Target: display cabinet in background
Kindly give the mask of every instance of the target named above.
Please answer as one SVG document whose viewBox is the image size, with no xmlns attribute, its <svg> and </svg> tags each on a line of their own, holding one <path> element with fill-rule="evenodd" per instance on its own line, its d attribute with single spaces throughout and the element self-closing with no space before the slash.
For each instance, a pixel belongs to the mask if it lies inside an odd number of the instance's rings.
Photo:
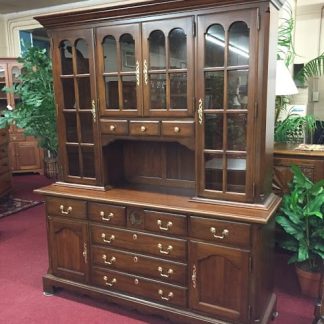
<svg viewBox="0 0 324 324">
<path fill-rule="evenodd" d="M 112 7 L 52 14 L 35 18 L 47 29 L 52 42 L 52 53 L 59 136 L 59 157 L 62 168 L 59 181 L 37 191 L 45 196 L 48 234 L 49 269 L 43 278 L 44 291 L 52 294 L 59 287 L 185 323 L 267 323 L 275 313 L 276 297 L 273 291 L 273 240 L 274 216 L 281 199 L 272 193 L 273 128 L 276 37 L 279 10 L 283 1 L 200 0 L 159 0 L 128 4 Z"/>
<path fill-rule="evenodd" d="M 15 125 L 9 127 L 9 146 L 8 153 L 10 166 L 10 170 L 12 173 L 33 172 L 43 174 L 43 151 L 38 146 L 36 139 L 31 136 L 25 136 L 22 129 L 18 129 Z M 0 88 L 7 87 L 11 87 L 18 82 L 18 77 L 21 72 L 21 64 L 17 62 L 17 58 L 0 58 Z M 0 105 L 0 110 L 7 109 L 7 106 L 14 108 L 19 99 L 12 93 L 7 93 L 1 90 Z"/>
</svg>

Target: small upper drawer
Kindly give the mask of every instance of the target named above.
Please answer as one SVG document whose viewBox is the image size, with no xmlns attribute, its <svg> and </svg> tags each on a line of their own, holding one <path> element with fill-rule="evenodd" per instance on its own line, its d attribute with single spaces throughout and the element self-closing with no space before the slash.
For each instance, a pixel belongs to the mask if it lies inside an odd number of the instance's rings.
<svg viewBox="0 0 324 324">
<path fill-rule="evenodd" d="M 160 122 L 158 121 L 130 121 L 130 126 L 129 124 L 130 130 L 130 135 L 134 135 L 151 136 L 159 136 L 160 134 Z"/>
<path fill-rule="evenodd" d="M 187 235 L 187 220 L 186 216 L 178 214 L 165 213 L 147 210 L 144 211 L 145 216 L 144 221 L 144 228 L 150 231 L 169 234 L 180 235 Z"/>
<path fill-rule="evenodd" d="M 100 124 L 101 126 L 101 131 L 103 134 L 116 135 L 128 135 L 128 124 L 127 120 L 101 120 Z"/>
<path fill-rule="evenodd" d="M 191 216 L 190 219 L 189 231 L 191 237 L 204 240 L 212 241 L 216 243 L 222 243 L 229 244 L 242 247 L 250 247 L 250 230 L 251 226 L 248 224 L 217 220 Z"/>
<path fill-rule="evenodd" d="M 162 121 L 162 135 L 164 136 L 185 137 L 192 137 L 194 134 L 194 122 L 192 121 L 180 121 L 182 122 L 176 121 Z"/>
<path fill-rule="evenodd" d="M 86 218 L 86 203 L 85 201 L 73 199 L 57 197 L 47 197 L 46 202 L 47 209 L 47 213 L 50 215 L 56 215 L 77 218 Z"/>
<path fill-rule="evenodd" d="M 9 136 L 7 130 L 2 130 L 0 133 L 0 145 L 7 143 L 8 141 Z"/>
<path fill-rule="evenodd" d="M 105 223 L 112 225 L 125 226 L 126 222 L 126 217 L 125 215 L 126 209 L 125 207 L 106 204 L 102 203 L 98 203 L 90 202 L 88 206 L 88 208 L 89 218 L 94 221 L 97 221 Z"/>
</svg>

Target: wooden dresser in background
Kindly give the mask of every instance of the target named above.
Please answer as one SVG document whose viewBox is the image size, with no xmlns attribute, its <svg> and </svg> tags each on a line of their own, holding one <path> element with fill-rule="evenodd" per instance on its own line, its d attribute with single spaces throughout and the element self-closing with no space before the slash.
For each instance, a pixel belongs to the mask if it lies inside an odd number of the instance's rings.
<svg viewBox="0 0 324 324">
<path fill-rule="evenodd" d="M 11 174 L 9 166 L 8 149 L 8 145 L 9 139 L 8 130 L 6 129 L 0 129 L 0 200 L 8 195 L 11 189 Z"/>
<path fill-rule="evenodd" d="M 305 175 L 314 182 L 324 179 L 324 145 L 318 150 L 304 150 L 298 149 L 298 144 L 294 144 L 276 143 L 274 147 L 274 161 L 273 184 L 273 189 L 275 193 L 282 195 L 288 191 L 288 184 L 292 177 L 292 174 L 290 169 L 293 164 L 299 166 Z"/>
<path fill-rule="evenodd" d="M 10 171 L 14 173 L 33 172 L 42 174 L 44 173 L 43 164 L 43 151 L 38 146 L 36 139 L 31 136 L 25 136 L 22 129 L 19 129 L 14 126 L 10 126 L 9 131 L 9 145 L 8 152 L 10 167 Z M 0 58 L 0 88 L 1 90 L 5 87 L 11 87 L 18 82 L 17 78 L 21 72 L 21 64 L 17 62 L 17 58 Z M 0 110 L 6 109 L 8 105 L 14 108 L 19 99 L 12 93 L 6 93 L 1 91 L 0 102 Z"/>
</svg>

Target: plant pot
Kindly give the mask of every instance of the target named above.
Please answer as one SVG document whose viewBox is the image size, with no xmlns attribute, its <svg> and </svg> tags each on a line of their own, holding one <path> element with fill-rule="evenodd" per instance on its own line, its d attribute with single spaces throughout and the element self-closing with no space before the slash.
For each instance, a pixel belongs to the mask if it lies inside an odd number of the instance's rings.
<svg viewBox="0 0 324 324">
<path fill-rule="evenodd" d="M 317 298 L 319 293 L 320 277 L 320 273 L 318 272 L 312 272 L 306 271 L 297 266 L 296 267 L 296 271 L 301 291 L 302 294 L 309 297 L 316 298 Z"/>
<path fill-rule="evenodd" d="M 45 174 L 48 178 L 53 179 L 57 179 L 58 177 L 58 163 L 57 158 L 53 158 L 45 157 L 44 160 L 44 164 Z"/>
</svg>

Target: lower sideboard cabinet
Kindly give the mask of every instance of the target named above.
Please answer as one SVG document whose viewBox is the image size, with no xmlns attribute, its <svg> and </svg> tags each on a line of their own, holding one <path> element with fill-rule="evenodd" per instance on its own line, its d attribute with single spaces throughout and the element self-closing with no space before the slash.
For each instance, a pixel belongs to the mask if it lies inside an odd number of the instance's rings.
<svg viewBox="0 0 324 324">
<path fill-rule="evenodd" d="M 44 291 L 52 294 L 58 286 L 69 290 L 134 308 L 146 313 L 160 315 L 174 322 L 193 323 L 267 323 L 275 309 L 276 298 L 272 291 L 271 273 L 272 269 L 271 250 L 272 221 L 262 224 L 205 214 L 199 216 L 198 209 L 176 211 L 168 206 L 157 208 L 147 208 L 148 203 L 132 205 L 125 195 L 125 200 L 116 201 L 109 197 L 111 192 L 89 194 L 89 190 L 79 189 L 71 196 L 57 194 L 58 186 L 54 185 L 37 190 L 46 196 L 47 221 L 50 264 L 48 273 L 43 277 Z M 101 196 L 107 197 L 105 202 Z M 96 201 L 98 194 L 100 199 Z"/>
</svg>

